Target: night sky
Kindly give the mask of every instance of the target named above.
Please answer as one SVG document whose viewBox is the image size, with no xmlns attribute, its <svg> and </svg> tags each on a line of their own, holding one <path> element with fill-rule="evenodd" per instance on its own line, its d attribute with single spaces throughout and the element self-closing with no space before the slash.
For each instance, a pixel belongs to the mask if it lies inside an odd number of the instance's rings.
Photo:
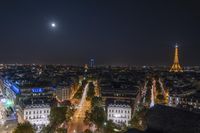
<svg viewBox="0 0 200 133">
<path fill-rule="evenodd" d="M 178 1 L 174 0 L 160 0 L 156 1 L 152 0 L 136 0 L 138 1 L 130 0 L 101 0 L 97 1 L 93 0 L 82 0 L 78 1 L 74 0 L 56 0 L 52 1 L 48 0 L 0 0 L 0 63 L 39 63 L 48 64 L 52 63 L 73 64 L 81 65 L 88 62 L 90 58 L 94 58 L 96 64 L 101 65 L 103 64 L 114 65 L 169 65 L 173 62 L 174 47 L 175 43 L 179 43 L 180 49 L 180 61 L 183 66 L 194 65 L 200 65 L 200 1 L 182 0 Z M 51 27 L 52 22 L 56 23 L 56 27 Z"/>
</svg>

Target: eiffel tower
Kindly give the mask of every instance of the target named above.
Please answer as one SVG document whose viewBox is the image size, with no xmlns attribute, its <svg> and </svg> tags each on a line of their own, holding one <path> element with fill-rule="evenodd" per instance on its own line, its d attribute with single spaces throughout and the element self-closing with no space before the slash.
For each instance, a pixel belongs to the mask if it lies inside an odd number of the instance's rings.
<svg viewBox="0 0 200 133">
<path fill-rule="evenodd" d="M 180 65 L 179 62 L 178 48 L 178 46 L 176 43 L 175 47 L 175 51 L 174 62 L 170 70 L 170 72 L 183 72 L 183 70 Z"/>
</svg>

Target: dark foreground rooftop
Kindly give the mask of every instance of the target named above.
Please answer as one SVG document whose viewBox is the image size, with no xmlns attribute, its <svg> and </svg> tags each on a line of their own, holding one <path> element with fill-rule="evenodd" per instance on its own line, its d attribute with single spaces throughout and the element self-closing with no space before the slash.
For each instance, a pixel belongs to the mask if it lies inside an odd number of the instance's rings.
<svg viewBox="0 0 200 133">
<path fill-rule="evenodd" d="M 195 113 L 183 110 L 165 106 L 160 105 L 156 105 L 156 106 L 150 109 L 147 115 L 147 130 L 145 131 L 139 131 L 134 129 L 130 129 L 127 133 L 200 133 L 200 114 Z"/>
</svg>

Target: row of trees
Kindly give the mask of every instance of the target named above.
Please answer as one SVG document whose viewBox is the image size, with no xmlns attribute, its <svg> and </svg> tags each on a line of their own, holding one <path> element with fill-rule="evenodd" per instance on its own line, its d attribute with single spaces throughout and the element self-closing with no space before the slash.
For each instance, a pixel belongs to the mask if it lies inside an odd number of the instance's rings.
<svg viewBox="0 0 200 133">
<path fill-rule="evenodd" d="M 72 116 L 73 116 L 75 110 L 72 106 L 68 106 L 66 107 L 54 107 L 51 109 L 50 118 L 49 117 L 50 121 L 50 124 L 44 128 L 43 127 L 42 133 L 54 133 L 55 131 L 59 133 L 66 133 L 67 131 L 67 129 L 65 128 L 60 127 L 60 125 L 64 123 L 66 124 L 70 121 L 71 117 Z"/>
<path fill-rule="evenodd" d="M 146 121 L 147 115 L 147 113 L 148 109 L 144 106 L 141 105 L 139 108 L 139 109 L 134 115 L 130 122 L 130 126 L 133 128 L 140 129 L 138 130 L 142 130 L 146 129 L 147 123 L 147 119 Z"/>
<path fill-rule="evenodd" d="M 92 107 L 90 112 L 88 111 L 86 111 L 84 122 L 87 124 L 92 125 L 94 124 L 97 128 L 98 131 L 102 129 L 104 125 L 105 120 L 106 122 L 106 117 L 104 109 L 102 106 L 102 99 L 99 97 L 93 97 L 91 101 L 91 105 Z"/>
<path fill-rule="evenodd" d="M 88 88 L 86 100 L 90 100 L 94 97 L 95 93 L 94 87 L 95 89 L 95 87 L 91 81 L 89 84 L 89 88 Z"/>
<path fill-rule="evenodd" d="M 24 122 L 26 123 L 18 123 L 18 124 L 14 131 L 12 132 L 15 133 L 35 133 L 35 129 L 34 128 L 29 122 Z"/>
<path fill-rule="evenodd" d="M 83 79 L 82 84 L 78 89 L 75 95 L 74 94 L 74 98 L 79 99 L 81 99 L 83 92 L 83 90 L 87 82 L 88 81 L 84 80 Z"/>
<path fill-rule="evenodd" d="M 91 111 L 86 111 L 84 122 L 89 125 L 93 125 L 94 124 L 99 132 L 111 133 L 115 133 L 114 129 L 119 129 L 120 131 L 122 127 L 120 127 L 114 123 L 112 122 L 114 121 L 109 120 L 108 122 L 106 119 L 106 113 L 103 107 L 102 106 L 103 104 L 102 99 L 103 98 L 99 97 L 94 96 L 91 101 L 91 107 L 92 105 Z M 90 131 L 88 130 L 86 130 L 85 133 L 90 133 Z"/>
</svg>

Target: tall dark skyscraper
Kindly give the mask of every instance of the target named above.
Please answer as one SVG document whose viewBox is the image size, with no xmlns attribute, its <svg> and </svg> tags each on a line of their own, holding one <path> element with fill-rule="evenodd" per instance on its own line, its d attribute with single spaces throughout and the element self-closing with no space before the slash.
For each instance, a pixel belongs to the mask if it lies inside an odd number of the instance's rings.
<svg viewBox="0 0 200 133">
<path fill-rule="evenodd" d="M 93 68 L 94 66 L 94 59 L 90 59 L 90 67 Z"/>
</svg>

